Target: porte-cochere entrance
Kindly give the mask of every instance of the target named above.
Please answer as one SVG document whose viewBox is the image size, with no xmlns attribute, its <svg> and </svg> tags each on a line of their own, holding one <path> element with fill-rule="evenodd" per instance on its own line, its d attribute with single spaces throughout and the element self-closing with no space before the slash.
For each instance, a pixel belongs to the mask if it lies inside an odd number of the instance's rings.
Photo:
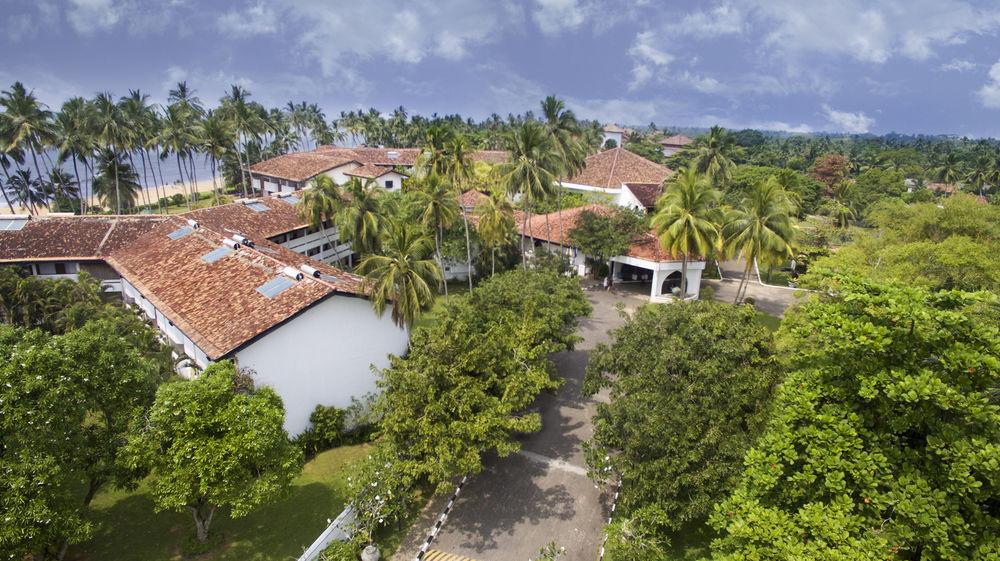
<svg viewBox="0 0 1000 561">
<path fill-rule="evenodd" d="M 674 271 L 666 276 L 661 285 L 660 295 L 672 295 L 675 288 L 679 290 L 681 286 L 681 282 L 682 276 L 680 271 Z"/>
</svg>

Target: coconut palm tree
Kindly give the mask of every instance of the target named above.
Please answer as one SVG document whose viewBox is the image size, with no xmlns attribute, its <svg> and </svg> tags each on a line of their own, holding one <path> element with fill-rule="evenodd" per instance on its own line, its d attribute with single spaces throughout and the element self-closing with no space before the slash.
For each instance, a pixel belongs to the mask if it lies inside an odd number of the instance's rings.
<svg viewBox="0 0 1000 561">
<path fill-rule="evenodd" d="M 794 254 L 793 244 L 795 239 L 795 231 L 791 218 L 794 210 L 784 190 L 772 176 L 764 181 L 757 183 L 743 200 L 741 206 L 729 212 L 723 229 L 724 243 L 730 254 L 742 256 L 746 262 L 744 272 L 734 302 L 739 303 L 745 294 L 751 269 L 758 261 L 776 261 L 783 258 L 792 258 Z"/>
<path fill-rule="evenodd" d="M 49 173 L 48 177 L 44 183 L 51 190 L 48 194 L 55 205 L 55 211 L 68 212 L 80 213 L 79 186 L 70 174 L 61 168 L 53 168 Z"/>
<path fill-rule="evenodd" d="M 337 226 L 342 238 L 351 243 L 353 251 L 363 254 L 373 253 L 378 249 L 380 227 L 384 219 L 380 197 L 383 192 L 376 182 L 370 179 L 363 181 L 359 178 L 353 176 L 343 187 L 347 200 L 337 217 Z"/>
<path fill-rule="evenodd" d="M 19 203 L 20 205 L 28 210 L 30 214 L 37 214 L 37 210 L 39 206 L 47 206 L 47 196 L 43 186 L 39 179 L 32 177 L 30 169 L 21 168 L 16 170 L 9 177 L 7 182 L 6 189 Z"/>
<path fill-rule="evenodd" d="M 420 179 L 413 191 L 413 204 L 415 208 L 421 209 L 420 216 L 421 223 L 429 232 L 433 232 L 435 255 L 441 270 L 444 270 L 443 257 L 441 249 L 444 230 L 450 227 L 458 217 L 459 207 L 453 188 L 450 183 L 435 172 Z M 448 288 L 445 282 L 444 287 L 444 295 L 448 297 Z"/>
<path fill-rule="evenodd" d="M 718 187 L 728 182 L 735 166 L 733 159 L 741 154 L 742 150 L 736 143 L 735 138 L 720 126 L 713 126 L 706 136 L 698 138 L 693 144 L 693 158 L 690 165 L 696 172 L 708 176 L 714 186 Z"/>
<path fill-rule="evenodd" d="M 512 128 L 505 139 L 509 160 L 500 166 L 501 183 L 511 196 L 521 196 L 525 212 L 522 231 L 522 252 L 524 248 L 527 227 L 533 202 L 547 198 L 552 194 L 556 180 L 562 165 L 558 151 L 543 126 L 538 121 L 527 120 Z"/>
<path fill-rule="evenodd" d="M 235 148 L 236 138 L 235 133 L 230 123 L 220 115 L 217 111 L 209 110 L 202 124 L 202 135 L 200 147 L 209 163 L 212 176 L 215 204 L 220 204 L 221 192 L 217 183 L 217 173 L 218 163 L 224 159 Z"/>
<path fill-rule="evenodd" d="M 260 134 L 264 128 L 264 121 L 249 101 L 250 94 L 245 88 L 234 84 L 223 98 L 220 110 L 231 123 L 238 136 L 242 149 L 236 151 L 240 167 L 241 183 L 244 190 L 244 196 L 249 196 L 249 192 L 253 189 L 253 176 L 249 168 L 250 164 L 247 148 L 250 141 L 259 139 Z M 247 175 L 250 183 L 249 189 L 247 183 Z"/>
<path fill-rule="evenodd" d="M 104 150 L 99 153 L 95 167 L 97 174 L 95 178 L 93 187 L 95 194 L 105 207 L 119 209 L 119 215 L 123 209 L 130 212 L 134 210 L 141 187 L 136 172 L 126 161 L 122 161 L 121 154 L 108 150 Z"/>
<path fill-rule="evenodd" d="M 99 143 L 105 147 L 114 157 L 105 154 L 105 161 L 109 161 L 112 166 L 118 166 L 120 160 L 117 156 L 119 147 L 121 143 L 123 118 L 120 109 L 109 92 L 103 92 L 98 94 L 93 102 L 94 112 L 94 127 Z M 102 200 L 115 202 L 116 214 L 122 214 L 121 202 L 127 198 L 123 199 L 123 195 L 120 191 L 119 179 L 122 175 L 116 169 L 110 177 L 115 183 L 116 193 L 114 197 L 103 197 Z M 96 186 L 92 187 L 96 194 Z"/>
<path fill-rule="evenodd" d="M 160 128 L 157 143 L 162 147 L 164 156 L 169 153 L 174 154 L 182 186 L 186 187 L 182 165 L 182 160 L 187 158 L 197 140 L 198 129 L 191 124 L 190 112 L 181 103 L 175 103 L 166 107 L 164 114 L 160 122 Z M 187 200 L 187 208 L 191 211 L 191 197 L 192 189 L 187 189 L 188 193 Z"/>
<path fill-rule="evenodd" d="M 311 181 L 311 188 L 303 190 L 301 199 L 298 205 L 300 215 L 303 219 L 308 220 L 311 226 L 320 228 L 322 234 L 332 248 L 336 247 L 336 242 L 330 238 L 326 229 L 327 222 L 332 222 L 341 211 L 345 203 L 344 195 L 341 189 L 330 176 L 321 175 Z M 322 247 L 319 256 L 320 260 L 324 260 L 325 254 Z"/>
<path fill-rule="evenodd" d="M 84 190 L 84 184 L 81 178 L 78 163 L 87 162 L 96 148 L 96 141 L 93 134 L 92 117 L 88 101 L 81 97 L 74 97 L 64 103 L 55 118 L 57 161 L 61 163 L 71 160 L 76 183 L 81 192 L 81 213 L 86 211 L 84 203 L 86 196 Z"/>
<path fill-rule="evenodd" d="M 488 198 L 484 199 L 476 209 L 479 218 L 478 231 L 480 238 L 491 249 L 491 277 L 495 275 L 495 258 L 497 249 L 510 242 L 515 230 L 513 207 L 504 194 L 491 194 Z"/>
<path fill-rule="evenodd" d="M 429 257 L 432 247 L 432 241 L 426 234 L 409 224 L 394 221 L 387 223 L 382 234 L 383 241 L 380 253 L 366 255 L 359 264 L 357 271 L 365 276 L 364 286 L 369 295 L 376 314 L 381 316 L 387 305 L 391 305 L 392 321 L 402 328 L 409 328 L 422 312 L 430 308 L 434 300 L 433 285 L 444 284 L 441 268 Z"/>
<path fill-rule="evenodd" d="M 25 150 L 31 155 L 37 178 L 42 179 L 46 176 L 39 164 L 38 157 L 53 140 L 52 112 L 43 104 L 38 101 L 33 92 L 28 92 L 21 82 L 15 82 L 11 87 L 0 94 L 0 107 L 4 108 L 0 116 L 0 138 L 5 146 Z"/>
<path fill-rule="evenodd" d="M 460 196 L 464 192 L 466 183 L 474 176 L 474 168 L 470 153 L 471 149 L 467 139 L 464 135 L 456 134 L 446 146 L 445 177 L 452 186 L 456 197 Z M 468 214 L 465 206 L 460 207 L 462 215 L 465 238 L 469 290 L 473 291 L 472 276 L 471 239 L 470 241 Z"/>
<path fill-rule="evenodd" d="M 675 256 L 680 255 L 682 259 L 681 284 L 681 298 L 686 298 L 688 291 L 688 281 L 687 268 L 689 258 L 693 255 L 707 256 L 713 251 L 721 248 L 720 224 L 722 219 L 721 212 L 717 206 L 720 196 L 707 177 L 696 172 L 694 168 L 679 171 L 676 176 L 667 182 L 666 191 L 657 203 L 657 211 L 652 220 L 652 225 L 660 239 L 661 246 Z"/>
<path fill-rule="evenodd" d="M 580 140 L 581 133 L 579 125 L 573 112 L 565 108 L 565 102 L 553 96 L 547 96 L 541 103 L 543 122 L 547 132 L 559 154 L 562 166 L 560 176 L 571 177 L 583 169 L 585 165 L 586 150 Z M 558 180 L 559 188 L 557 192 L 557 213 L 559 217 L 560 231 L 560 240 L 564 235 L 563 229 L 561 200 L 563 189 L 561 178 Z"/>
<path fill-rule="evenodd" d="M 16 165 L 21 166 L 24 161 L 23 151 L 18 148 L 7 146 L 0 134 L 0 169 L 3 170 L 6 181 L 4 185 L 9 185 L 11 179 L 10 168 Z M 9 209 L 12 214 L 15 213 L 10 196 L 6 188 L 0 185 L 0 190 Z"/>
</svg>

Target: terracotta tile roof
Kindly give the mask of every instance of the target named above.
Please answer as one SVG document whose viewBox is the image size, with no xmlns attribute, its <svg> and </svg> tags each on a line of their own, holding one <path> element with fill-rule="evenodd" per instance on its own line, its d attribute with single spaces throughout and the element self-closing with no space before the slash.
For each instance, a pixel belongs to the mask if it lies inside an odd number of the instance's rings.
<svg viewBox="0 0 1000 561">
<path fill-rule="evenodd" d="M 174 241 L 167 234 L 188 224 L 184 218 L 173 217 L 158 225 L 150 232 L 107 257 L 107 262 L 117 270 L 214 361 L 224 356 L 329 296 L 339 292 L 360 294 L 361 278 L 307 258 L 280 246 L 261 240 L 254 249 L 244 247 L 213 263 L 203 261 L 202 256 L 222 246 L 223 235 L 205 226 Z M 307 276 L 273 298 L 266 298 L 256 288 L 281 275 L 285 266 L 298 267 L 305 263 L 337 278 L 331 282 Z"/>
<path fill-rule="evenodd" d="M 88 260 L 99 259 L 147 232 L 165 219 L 159 215 L 134 215 L 130 216 L 99 216 L 33 217 L 18 231 L 0 231 L 0 262 L 36 261 L 41 260 Z"/>
<path fill-rule="evenodd" d="M 377 178 L 388 173 L 391 173 L 395 171 L 392 167 L 385 165 L 366 164 L 359 167 L 349 170 L 344 173 L 347 175 L 365 178 Z"/>
<path fill-rule="evenodd" d="M 263 204 L 270 210 L 262 212 L 258 212 L 239 202 L 196 210 L 181 215 L 194 220 L 208 228 L 224 233 L 237 232 L 255 241 L 271 237 L 307 226 L 309 224 L 299 216 L 298 206 L 283 198 L 275 197 L 266 197 L 252 200 Z"/>
<path fill-rule="evenodd" d="M 955 193 L 957 189 L 956 185 L 952 184 L 940 183 L 929 183 L 927 186 L 928 189 L 936 193 L 950 195 Z"/>
<path fill-rule="evenodd" d="M 470 189 L 459 195 L 458 200 L 460 206 L 468 210 L 472 210 L 484 200 L 488 198 L 488 195 L 476 189 Z"/>
<path fill-rule="evenodd" d="M 659 144 L 666 146 L 684 146 L 689 144 L 693 142 L 693 139 L 684 135 L 674 135 L 665 138 L 659 141 Z"/>
<path fill-rule="evenodd" d="M 519 232 L 534 238 L 567 247 L 572 247 L 569 237 L 569 233 L 576 225 L 580 215 L 584 211 L 590 211 L 600 213 L 606 213 L 612 211 L 610 207 L 600 204 L 592 204 L 563 211 L 561 220 L 558 213 L 551 213 L 547 215 L 532 215 L 529 220 L 527 229 L 523 228 L 521 220 L 517 222 L 516 226 Z M 666 262 L 681 261 L 680 257 L 674 256 L 663 250 L 655 233 L 651 230 L 634 239 L 626 255 L 635 258 L 658 262 Z"/>
<path fill-rule="evenodd" d="M 566 182 L 608 189 L 620 189 L 623 183 L 652 183 L 661 184 L 672 172 L 669 168 L 651 161 L 631 152 L 624 148 L 619 147 L 599 152 L 587 157 L 585 168 L 578 174 L 565 180 Z"/>
<path fill-rule="evenodd" d="M 622 128 L 612 123 L 608 123 L 603 126 L 602 132 L 613 133 L 623 133 L 627 132 L 627 129 Z"/>
<path fill-rule="evenodd" d="M 506 162 L 508 159 L 508 152 L 503 150 L 479 150 L 472 153 L 472 160 L 479 162 L 483 162 L 491 164 L 498 164 Z"/>
<path fill-rule="evenodd" d="M 663 192 L 663 188 L 662 184 L 654 183 L 625 183 L 625 188 L 629 190 L 647 209 L 655 207 L 656 202 Z"/>
<path fill-rule="evenodd" d="M 271 177 L 295 181 L 304 181 L 325 172 L 357 160 L 355 156 L 348 154 L 312 152 L 300 152 L 287 154 L 256 163 L 250 166 L 250 170 L 254 173 Z"/>
<path fill-rule="evenodd" d="M 420 153 L 419 148 L 384 148 L 358 147 L 350 148 L 322 145 L 309 152 L 290 153 L 250 165 L 252 173 L 294 181 L 305 181 L 319 174 L 352 162 L 365 166 L 404 166 L 409 167 L 414 165 Z M 507 155 L 506 151 L 482 150 L 471 153 L 472 161 L 481 161 L 494 164 L 506 161 Z M 357 175 L 357 170 L 352 170 L 351 174 Z M 363 177 L 376 177 L 371 174 Z M 371 173 L 370 169 L 364 173 Z"/>
</svg>

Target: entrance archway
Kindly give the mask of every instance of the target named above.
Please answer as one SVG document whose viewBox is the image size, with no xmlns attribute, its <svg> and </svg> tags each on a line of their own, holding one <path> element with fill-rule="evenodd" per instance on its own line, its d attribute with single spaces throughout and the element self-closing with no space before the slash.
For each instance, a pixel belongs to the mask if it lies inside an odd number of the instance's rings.
<svg viewBox="0 0 1000 561">
<path fill-rule="evenodd" d="M 673 288 L 680 288 L 681 284 L 681 271 L 674 271 L 667 275 L 662 283 L 660 294 L 673 294 Z"/>
</svg>

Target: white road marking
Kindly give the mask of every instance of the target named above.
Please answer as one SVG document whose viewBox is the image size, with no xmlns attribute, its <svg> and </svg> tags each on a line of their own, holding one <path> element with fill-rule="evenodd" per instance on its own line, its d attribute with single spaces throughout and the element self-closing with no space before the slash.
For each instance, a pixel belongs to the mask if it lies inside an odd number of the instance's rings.
<svg viewBox="0 0 1000 561">
<path fill-rule="evenodd" d="M 564 461 L 547 457 L 527 450 L 521 450 L 517 453 L 533 461 L 545 464 L 553 468 L 558 469 L 579 475 L 586 476 L 587 474 L 587 470 Z"/>
</svg>

